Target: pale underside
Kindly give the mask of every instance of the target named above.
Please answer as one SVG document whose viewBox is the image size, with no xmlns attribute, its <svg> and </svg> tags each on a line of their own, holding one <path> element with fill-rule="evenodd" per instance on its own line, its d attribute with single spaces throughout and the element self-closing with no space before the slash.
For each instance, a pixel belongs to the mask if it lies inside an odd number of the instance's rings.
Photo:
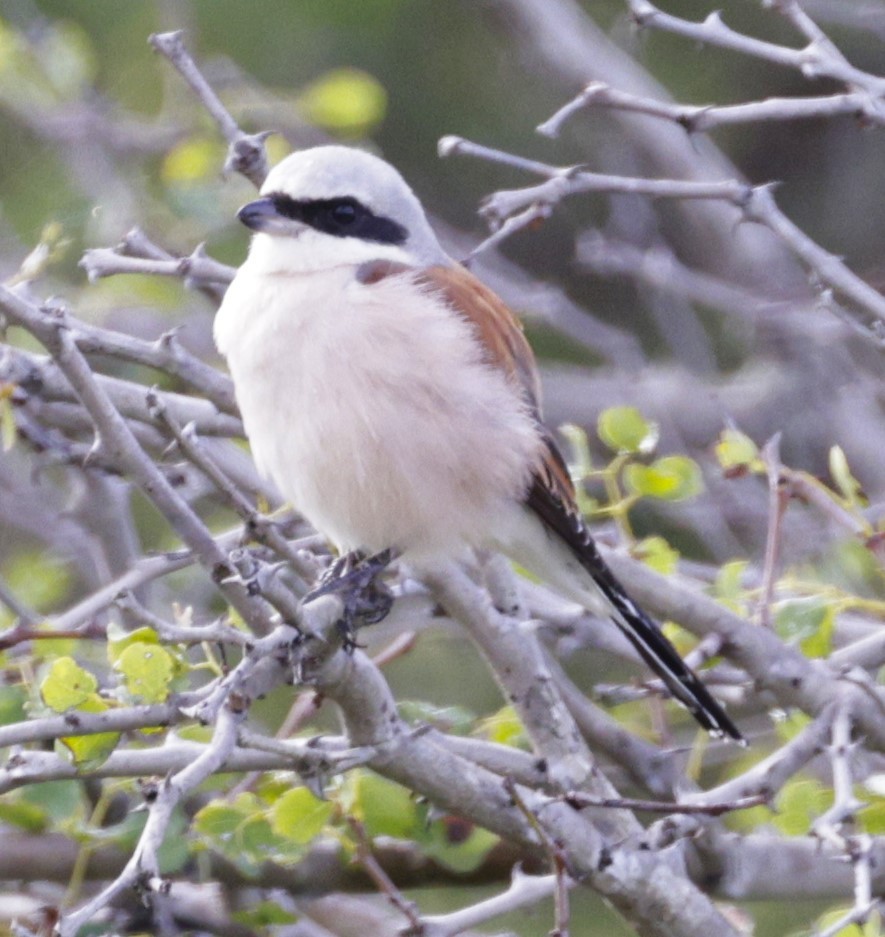
<svg viewBox="0 0 885 937">
<path fill-rule="evenodd" d="M 484 360 L 470 323 L 453 314 L 439 295 L 416 287 L 413 273 L 400 273 L 367 285 L 359 282 L 352 264 L 304 274 L 250 274 L 248 260 L 228 292 L 215 328 L 220 350 L 227 356 L 256 462 L 290 502 L 341 550 L 363 549 L 374 552 L 393 546 L 415 561 L 441 554 L 458 555 L 465 547 L 491 545 L 498 540 L 496 526 L 508 526 L 527 490 L 543 444 L 533 414 L 502 373 Z"/>
</svg>

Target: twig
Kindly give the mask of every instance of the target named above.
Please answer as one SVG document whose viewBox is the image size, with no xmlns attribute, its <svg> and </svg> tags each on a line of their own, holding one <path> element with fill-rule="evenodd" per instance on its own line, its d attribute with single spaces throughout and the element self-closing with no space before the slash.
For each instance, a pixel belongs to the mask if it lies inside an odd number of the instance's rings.
<svg viewBox="0 0 885 937">
<path fill-rule="evenodd" d="M 267 605 L 249 594 L 205 525 L 174 489 L 138 444 L 125 421 L 95 378 L 72 338 L 63 317 L 38 310 L 0 285 L 0 306 L 11 321 L 27 330 L 48 348 L 93 419 L 97 433 L 97 446 L 112 454 L 114 460 L 145 491 L 173 528 L 194 551 L 202 563 L 211 573 L 216 584 L 256 633 L 266 633 L 271 625 Z"/>
<path fill-rule="evenodd" d="M 822 317 L 810 318 L 809 300 L 793 299 L 764 295 L 686 266 L 668 249 L 654 245 L 642 250 L 628 243 L 605 237 L 600 231 L 589 231 L 580 237 L 577 247 L 577 261 L 600 276 L 628 276 L 657 290 L 684 298 L 691 302 L 713 307 L 733 315 L 756 320 L 764 314 L 770 322 L 775 316 L 778 323 L 788 322 L 795 330 L 805 333 L 812 327 L 831 321 Z M 835 301 L 831 291 L 823 291 L 814 308 L 831 313 L 854 332 L 881 350 L 885 350 L 885 329 L 879 332 L 858 320 L 857 316 Z"/>
<path fill-rule="evenodd" d="M 371 845 L 364 826 L 360 821 L 351 815 L 347 815 L 345 819 L 355 840 L 357 860 L 375 884 L 381 894 L 385 896 L 390 904 L 404 916 L 410 925 L 409 933 L 424 935 L 421 917 L 415 904 L 407 899 L 372 854 Z"/>
<path fill-rule="evenodd" d="M 183 279 L 188 287 L 199 288 L 215 284 L 228 285 L 236 272 L 234 268 L 216 261 L 205 253 L 204 245 L 200 244 L 190 256 L 167 259 L 143 258 L 120 253 L 123 245 L 113 248 L 95 248 L 85 251 L 78 265 L 85 270 L 90 281 L 94 282 L 102 278 L 125 274 L 163 276 Z"/>
<path fill-rule="evenodd" d="M 122 872 L 101 892 L 77 910 L 63 916 L 58 926 L 59 937 L 76 937 L 80 928 L 124 890 L 136 885 L 146 896 L 163 890 L 165 884 L 160 877 L 158 854 L 174 810 L 183 797 L 224 765 L 235 746 L 238 726 L 247 711 L 228 706 L 219 715 L 211 744 L 190 764 L 160 784 L 155 800 L 150 804 L 148 819 L 135 850 Z"/>
<path fill-rule="evenodd" d="M 553 874 L 541 876 L 525 875 L 517 865 L 512 872 L 510 885 L 505 892 L 456 911 L 441 915 L 428 915 L 423 917 L 422 921 L 427 937 L 453 937 L 503 914 L 509 913 L 522 907 L 535 905 L 552 894 L 557 887 L 557 876 Z"/>
<path fill-rule="evenodd" d="M 115 605 L 138 622 L 149 627 L 156 632 L 161 642 L 190 645 L 204 642 L 233 644 L 242 647 L 251 646 L 254 642 L 254 636 L 246 632 L 227 625 L 221 620 L 205 625 L 179 626 L 166 621 L 142 606 L 131 592 L 126 591 L 118 595 L 114 601 Z"/>
<path fill-rule="evenodd" d="M 779 452 L 780 433 L 776 433 L 766 444 L 760 454 L 765 467 L 768 481 L 768 521 L 761 590 L 758 607 L 759 620 L 762 627 L 772 628 L 771 611 L 778 569 L 783 528 L 783 519 L 789 501 L 790 495 L 783 482 Z"/>
<path fill-rule="evenodd" d="M 115 750 L 102 764 L 85 768 L 76 765 L 59 753 L 36 750 L 19 750 L 12 752 L 0 771 L 0 795 L 29 784 L 53 780 L 92 778 L 136 778 L 154 775 L 163 776 L 180 770 L 190 764 L 206 750 L 206 745 L 181 739 L 167 739 L 164 745 L 155 748 Z M 368 757 L 372 749 L 346 749 L 345 740 L 328 738 L 291 741 L 274 750 L 270 744 L 262 744 L 256 734 L 240 732 L 240 747 L 233 750 L 223 767 L 224 772 L 279 771 L 294 770 L 300 774 L 319 773 L 330 775 L 358 764 L 361 753 Z"/>
<path fill-rule="evenodd" d="M 855 798 L 852 772 L 850 767 L 852 718 L 848 705 L 842 703 L 837 710 L 832 726 L 832 739 L 829 749 L 829 753 L 833 779 L 834 804 L 814 822 L 812 830 L 819 837 L 844 848 L 846 840 L 841 833 L 842 827 L 853 822 L 857 812 L 863 805 Z"/>
<path fill-rule="evenodd" d="M 49 741 L 64 737 L 131 731 L 144 728 L 165 727 L 180 723 L 186 719 L 183 710 L 197 703 L 212 688 L 212 684 L 202 690 L 174 696 L 164 703 L 140 705 L 94 713 L 72 710 L 60 715 L 41 717 L 0 727 L 0 749 L 32 742 Z"/>
<path fill-rule="evenodd" d="M 297 551 L 293 549 L 274 523 L 260 514 L 238 488 L 228 478 L 202 445 L 194 425 L 190 424 L 182 427 L 165 406 L 157 391 L 152 388 L 147 397 L 148 407 L 152 415 L 168 429 L 184 455 L 201 471 L 206 475 L 228 503 L 244 521 L 250 535 L 269 546 L 281 557 L 286 560 L 295 572 L 305 581 L 310 582 L 314 571 L 311 565 L 305 563 Z"/>
<path fill-rule="evenodd" d="M 264 141 L 270 133 L 246 134 L 240 129 L 202 74 L 185 48 L 181 31 L 153 34 L 148 40 L 154 49 L 164 55 L 179 72 L 216 123 L 229 145 L 225 168 L 241 173 L 259 189 L 268 171 L 268 163 Z"/>
<path fill-rule="evenodd" d="M 577 792 L 571 792 L 563 798 L 566 803 L 578 810 L 593 807 L 632 810 L 655 813 L 697 815 L 716 817 L 727 813 L 767 804 L 770 798 L 767 794 L 761 793 L 731 801 L 695 803 L 676 803 L 628 798 L 596 798 Z"/>
<path fill-rule="evenodd" d="M 33 624 L 39 620 L 39 616 L 17 597 L 4 580 L 0 576 L 0 602 L 8 608 L 19 620 L 19 624 L 28 626 Z"/>
<path fill-rule="evenodd" d="M 688 105 L 659 101 L 615 89 L 602 82 L 591 82 L 578 96 L 537 127 L 538 132 L 548 137 L 557 137 L 564 122 L 584 108 L 599 107 L 652 116 L 671 121 L 683 127 L 688 133 L 705 132 L 721 126 L 760 122 L 824 118 L 843 115 L 857 117 L 880 125 L 885 124 L 885 114 L 880 103 L 874 103 L 869 94 L 860 91 L 814 97 L 776 98 L 731 105 Z"/>
<path fill-rule="evenodd" d="M 440 153 L 445 154 L 464 154 L 518 167 L 546 177 L 547 182 L 517 190 L 501 190 L 488 197 L 482 211 L 497 226 L 516 215 L 525 222 L 512 228 L 522 227 L 538 215 L 531 213 L 519 214 L 534 205 L 553 206 L 566 197 L 587 192 L 647 195 L 656 198 L 713 200 L 726 202 L 738 209 L 740 219 L 760 223 L 776 234 L 796 256 L 801 259 L 819 280 L 843 294 L 867 314 L 885 323 L 885 297 L 847 268 L 840 259 L 819 246 L 781 212 L 774 201 L 771 185 L 750 186 L 736 180 L 713 182 L 698 182 L 673 179 L 650 179 L 599 174 L 573 167 L 559 168 L 526 160 L 455 137 L 447 137 L 440 141 Z"/>
<path fill-rule="evenodd" d="M 757 58 L 797 70 L 808 79 L 830 78 L 850 86 L 856 86 L 877 97 L 885 93 L 885 79 L 853 67 L 816 28 L 813 34 L 805 33 L 811 41 L 804 49 L 797 50 L 744 35 L 726 26 L 718 12 L 711 13 L 702 23 L 696 23 L 665 13 L 647 0 L 628 0 L 631 12 L 637 24 L 677 34 L 697 42 L 730 49 Z M 806 29 L 810 26 L 811 20 L 805 16 L 802 23 Z"/>
<path fill-rule="evenodd" d="M 0 379 L 16 385 L 26 396 L 37 395 L 45 401 L 79 401 L 71 386 L 52 358 L 5 345 L 0 356 Z M 183 394 L 162 391 L 160 395 L 168 409 L 182 424 L 193 421 L 203 435 L 234 437 L 242 437 L 244 433 L 240 419 L 228 413 L 220 412 L 212 402 Z M 94 373 L 91 378 L 125 418 L 153 425 L 145 401 L 145 386 L 135 382 Z M 37 306 L 16 297 L 16 301 L 20 302 L 40 316 Z"/>
</svg>

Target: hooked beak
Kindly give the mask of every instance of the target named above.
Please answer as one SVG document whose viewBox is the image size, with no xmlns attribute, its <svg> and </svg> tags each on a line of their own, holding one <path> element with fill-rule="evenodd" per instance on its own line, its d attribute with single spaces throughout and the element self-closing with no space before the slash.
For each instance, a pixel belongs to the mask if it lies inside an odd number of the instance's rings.
<svg viewBox="0 0 885 937">
<path fill-rule="evenodd" d="M 291 236 L 297 234 L 305 225 L 280 214 L 276 207 L 272 197 L 266 196 L 248 203 L 241 207 L 237 213 L 238 220 L 251 230 L 262 233 Z"/>
<path fill-rule="evenodd" d="M 280 219 L 271 198 L 265 197 L 248 203 L 240 208 L 237 214 L 237 219 L 252 231 L 264 231 L 268 225 Z"/>
</svg>

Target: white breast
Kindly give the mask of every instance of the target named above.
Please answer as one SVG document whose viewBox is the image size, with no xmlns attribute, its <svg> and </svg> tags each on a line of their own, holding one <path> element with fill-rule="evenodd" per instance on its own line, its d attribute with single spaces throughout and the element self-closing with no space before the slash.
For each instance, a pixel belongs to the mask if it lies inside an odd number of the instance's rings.
<svg viewBox="0 0 885 937">
<path fill-rule="evenodd" d="M 531 417 L 501 374 L 482 361 L 482 352 L 469 324 L 446 308 L 439 298 L 420 292 L 407 274 L 388 278 L 370 286 L 358 283 L 353 266 L 293 276 L 252 272 L 247 261 L 231 286 L 215 321 L 216 342 L 229 363 L 256 464 L 274 481 L 285 497 L 342 550 L 361 548 L 373 552 L 392 546 L 408 552 L 412 560 L 493 540 L 495 516 L 524 493 L 539 442 Z"/>
</svg>

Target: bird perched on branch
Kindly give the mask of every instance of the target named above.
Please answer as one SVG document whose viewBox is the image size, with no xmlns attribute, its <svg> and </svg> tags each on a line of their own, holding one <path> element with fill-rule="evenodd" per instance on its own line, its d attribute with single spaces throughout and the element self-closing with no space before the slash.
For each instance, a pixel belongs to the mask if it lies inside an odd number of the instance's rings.
<svg viewBox="0 0 885 937">
<path fill-rule="evenodd" d="M 605 564 L 577 509 L 566 463 L 541 419 L 539 383 L 534 358 L 517 319 L 498 296 L 443 251 L 416 196 L 392 165 L 368 153 L 348 147 L 323 146 L 291 154 L 270 172 L 257 199 L 239 210 L 239 220 L 254 232 L 249 255 L 230 286 L 215 321 L 216 344 L 228 360 L 255 461 L 286 498 L 358 568 L 374 572 L 393 551 L 417 566 L 484 547 L 500 550 L 597 615 L 612 619 L 670 691 L 707 730 L 740 740 L 740 732 L 648 615 L 632 600 Z"/>
</svg>

